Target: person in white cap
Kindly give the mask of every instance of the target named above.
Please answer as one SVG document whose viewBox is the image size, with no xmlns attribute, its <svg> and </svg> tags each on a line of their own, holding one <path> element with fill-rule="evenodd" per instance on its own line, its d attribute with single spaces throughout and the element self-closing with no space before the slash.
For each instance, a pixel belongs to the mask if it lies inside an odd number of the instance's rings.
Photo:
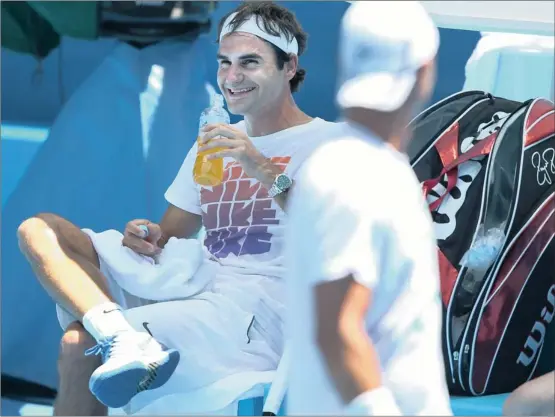
<svg viewBox="0 0 555 417">
<path fill-rule="evenodd" d="M 257 384 L 260 373 L 276 369 L 283 348 L 284 272 L 282 252 L 286 201 L 299 167 L 314 148 L 328 137 L 333 137 L 336 124 L 308 115 L 298 108 L 293 97 L 305 77 L 305 71 L 299 67 L 299 57 L 305 50 L 307 37 L 292 12 L 272 2 L 246 2 L 220 21 L 217 80 L 230 111 L 245 118 L 235 125 L 207 125 L 200 147 L 195 143 L 165 195 L 170 205 L 159 225 L 144 219 L 131 221 L 107 251 L 103 234 L 83 230 L 54 214 L 39 214 L 22 223 L 18 231 L 20 246 L 32 265 L 40 282 L 56 302 L 59 321 L 64 330 L 60 359 L 60 390 L 55 409 L 56 414 L 101 415 L 108 408 L 124 407 L 129 414 L 144 410 L 152 414 L 211 413 L 236 403 L 237 398 Z M 207 255 L 198 271 L 203 271 L 209 282 L 189 297 L 175 301 L 156 302 L 150 293 L 144 299 L 126 291 L 117 279 L 120 270 L 150 270 L 154 258 L 170 246 L 170 238 L 193 239 L 202 226 L 206 235 L 204 242 Z M 221 147 L 214 156 L 224 158 L 224 182 L 216 187 L 201 187 L 193 181 L 193 166 L 199 149 L 207 150 Z M 195 290 L 194 283 L 202 274 L 198 272 L 182 286 Z M 183 251 L 181 258 L 191 257 L 195 254 Z"/>
<path fill-rule="evenodd" d="M 439 31 L 418 1 L 379 1 L 375 2 L 352 2 L 343 19 L 340 35 L 338 103 L 347 122 L 337 138 L 319 147 L 304 164 L 289 199 L 286 257 L 288 290 L 287 338 L 291 350 L 287 406 L 288 415 L 445 415 L 451 413 L 442 357 L 441 334 L 442 319 L 437 257 L 431 219 L 422 196 L 421 188 L 404 153 L 410 136 L 406 127 L 416 112 L 429 98 L 435 84 L 435 59 L 439 44 Z"/>
</svg>

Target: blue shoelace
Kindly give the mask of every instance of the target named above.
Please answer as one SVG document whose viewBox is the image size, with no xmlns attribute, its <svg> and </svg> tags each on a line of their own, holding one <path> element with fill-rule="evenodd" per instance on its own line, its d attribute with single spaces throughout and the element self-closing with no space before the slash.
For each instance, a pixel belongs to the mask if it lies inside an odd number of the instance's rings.
<svg viewBox="0 0 555 417">
<path fill-rule="evenodd" d="M 86 350 L 85 353 L 86 356 L 93 355 L 102 355 L 103 364 L 109 359 L 114 351 L 114 349 L 117 345 L 118 341 L 116 336 L 113 336 L 98 343 L 94 346 Z M 143 379 L 145 380 L 140 381 L 137 388 L 137 392 L 147 390 L 156 378 L 159 365 L 155 363 L 152 363 L 147 366 L 148 375 Z"/>
<path fill-rule="evenodd" d="M 112 352 L 112 348 L 114 347 L 117 342 L 115 336 L 112 336 L 103 341 L 99 342 L 94 346 L 90 348 L 85 351 L 85 356 L 96 355 L 102 355 L 102 361 L 105 362 L 110 358 Z"/>
</svg>

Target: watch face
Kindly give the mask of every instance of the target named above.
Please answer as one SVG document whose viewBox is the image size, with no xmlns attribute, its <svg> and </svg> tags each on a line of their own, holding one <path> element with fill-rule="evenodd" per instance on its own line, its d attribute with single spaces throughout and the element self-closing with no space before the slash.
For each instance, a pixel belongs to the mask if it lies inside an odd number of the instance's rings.
<svg viewBox="0 0 555 417">
<path fill-rule="evenodd" d="M 276 184 L 281 190 L 285 190 L 289 188 L 290 187 L 292 183 L 290 179 L 285 175 L 284 174 L 280 174 L 276 179 Z"/>
</svg>

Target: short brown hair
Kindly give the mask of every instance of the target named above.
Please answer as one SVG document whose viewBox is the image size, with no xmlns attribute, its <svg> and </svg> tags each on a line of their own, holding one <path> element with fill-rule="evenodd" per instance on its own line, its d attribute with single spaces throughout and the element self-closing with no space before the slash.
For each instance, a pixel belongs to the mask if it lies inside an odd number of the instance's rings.
<svg viewBox="0 0 555 417">
<path fill-rule="evenodd" d="M 298 56 L 302 55 L 306 49 L 307 39 L 307 35 L 303 30 L 300 24 L 293 13 L 287 9 L 270 1 L 264 1 L 260 2 L 245 2 L 235 10 L 229 13 L 220 20 L 218 30 L 218 39 L 223 27 L 224 22 L 233 13 L 238 13 L 230 22 L 231 30 L 234 31 L 245 21 L 249 19 L 252 15 L 258 16 L 262 22 L 263 27 L 260 28 L 270 34 L 276 36 L 280 36 L 273 25 L 276 25 L 291 41 L 293 37 L 297 40 L 299 50 Z M 291 92 L 297 92 L 307 73 L 304 69 L 298 68 L 296 74 L 290 81 Z M 283 69 L 285 63 L 290 61 L 290 56 L 285 52 L 269 42 L 276 54 L 276 60 L 278 69 Z"/>
</svg>

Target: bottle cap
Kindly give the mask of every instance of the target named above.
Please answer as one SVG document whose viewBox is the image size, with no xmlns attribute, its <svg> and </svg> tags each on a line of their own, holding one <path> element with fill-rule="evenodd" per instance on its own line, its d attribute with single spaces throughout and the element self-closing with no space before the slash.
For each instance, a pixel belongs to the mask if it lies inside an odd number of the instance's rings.
<svg viewBox="0 0 555 417">
<path fill-rule="evenodd" d="M 142 238 L 144 239 L 148 237 L 149 235 L 149 231 L 148 226 L 147 226 L 143 224 L 138 226 L 143 232 Z"/>
<path fill-rule="evenodd" d="M 222 95 L 218 94 L 213 94 L 211 97 L 211 107 L 218 107 L 223 108 L 224 106 L 224 99 Z"/>
</svg>

